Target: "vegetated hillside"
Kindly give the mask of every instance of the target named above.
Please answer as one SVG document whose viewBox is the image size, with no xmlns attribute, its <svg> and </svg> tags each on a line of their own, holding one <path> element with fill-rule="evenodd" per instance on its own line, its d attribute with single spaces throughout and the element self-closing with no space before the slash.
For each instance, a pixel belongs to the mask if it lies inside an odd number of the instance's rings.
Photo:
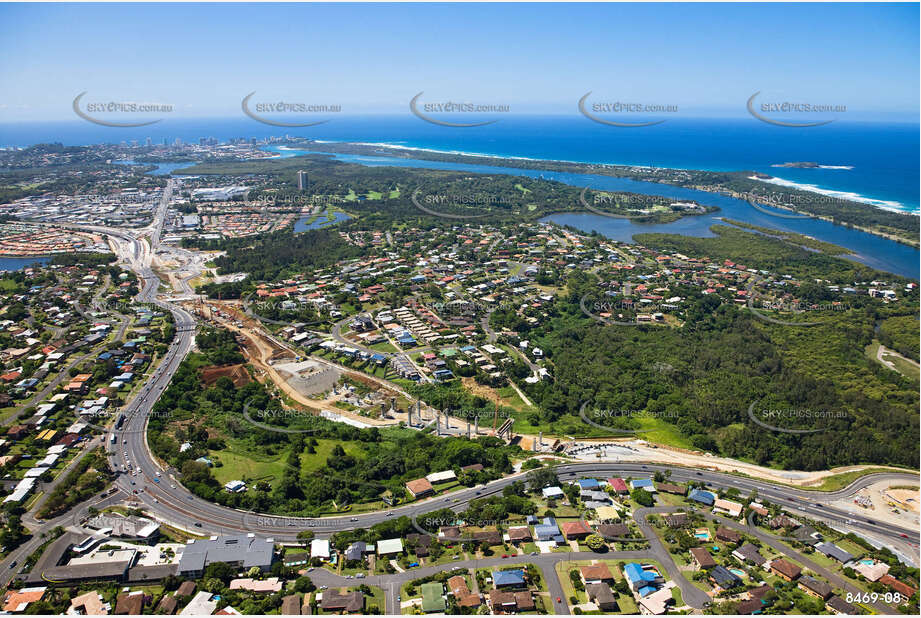
<svg viewBox="0 0 921 618">
<path fill-rule="evenodd" d="M 303 413 L 281 414 L 282 403 L 270 396 L 262 384 L 254 381 L 238 387 L 227 377 L 220 377 L 210 388 L 202 382 L 201 369 L 222 361 L 236 362 L 232 336 L 227 331 L 214 330 L 197 339 L 201 353 L 191 355 L 185 360 L 156 404 L 147 437 L 154 453 L 181 471 L 183 484 L 199 496 L 232 507 L 269 512 L 312 516 L 351 504 L 378 501 L 385 492 L 397 499 L 406 498 L 405 483 L 436 471 L 455 470 L 462 482 L 472 485 L 493 479 L 512 471 L 511 458 L 526 455 L 518 447 L 508 446 L 499 438 L 442 438 L 408 429 L 362 429 Z M 230 479 L 247 481 L 251 489 L 244 493 L 228 493 L 216 476 L 229 467 Z M 459 467 L 479 463 L 485 470 L 461 475 Z M 268 430 L 266 424 L 310 433 L 299 433 Z M 203 456 L 213 460 L 215 469 L 196 461 Z M 180 453 L 180 445 L 186 441 L 192 446 Z"/>
<path fill-rule="evenodd" d="M 605 326 L 587 318 L 579 309 L 579 299 L 596 287 L 592 278 L 577 272 L 569 280 L 569 297 L 559 306 L 566 310 L 545 328 L 527 335 L 547 351 L 554 365 L 554 380 L 528 388 L 540 404 L 545 422 L 573 415 L 586 400 L 601 409 L 643 411 L 658 423 L 676 427 L 695 448 L 784 468 L 812 470 L 859 463 L 917 464 L 919 435 L 917 384 L 865 358 L 864 347 L 872 341 L 877 319 L 917 313 L 917 295 L 883 307 L 865 295 L 848 295 L 846 311 L 816 314 L 813 327 L 774 324 L 761 320 L 744 307 L 725 304 L 692 288 L 676 291 L 688 304 L 684 324 L 677 328 L 649 326 Z M 843 283 L 881 278 L 899 282 L 900 278 L 827 256 L 803 251 L 779 240 L 721 227 L 717 238 L 702 239 L 667 235 L 645 235 L 642 242 L 696 256 L 744 261 L 747 267 L 766 268 Z M 749 419 L 748 410 L 754 404 L 757 410 L 779 410 L 774 426 L 815 433 L 786 433 L 766 429 Z M 840 300 L 825 285 L 804 282 L 797 295 L 813 302 Z M 622 418 L 604 423 L 628 429 L 642 427 L 641 423 Z"/>
<path fill-rule="evenodd" d="M 919 361 L 919 321 L 917 315 L 907 315 L 888 318 L 881 322 L 879 332 L 879 338 L 882 344 L 909 358 Z"/>
</svg>

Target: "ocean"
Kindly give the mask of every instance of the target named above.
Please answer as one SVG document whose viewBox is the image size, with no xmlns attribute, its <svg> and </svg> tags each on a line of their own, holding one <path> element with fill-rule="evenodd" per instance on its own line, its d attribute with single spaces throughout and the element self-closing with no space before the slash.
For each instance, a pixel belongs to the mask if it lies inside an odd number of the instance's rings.
<svg viewBox="0 0 921 618">
<path fill-rule="evenodd" d="M 462 128 L 433 125 L 408 113 L 404 116 L 374 116 L 333 118 L 326 124 L 300 129 L 268 126 L 246 117 L 218 119 L 166 119 L 158 124 L 137 128 L 111 128 L 77 120 L 67 122 L 0 124 L 0 145 L 21 147 L 41 142 L 60 142 L 66 145 L 139 141 L 142 145 L 148 136 L 155 144 L 178 139 L 196 144 L 202 136 L 225 140 L 238 137 L 257 138 L 288 135 L 319 140 L 375 143 L 451 152 L 500 156 L 719 171 L 750 170 L 770 174 L 783 182 L 893 210 L 919 213 L 919 124 L 904 123 L 860 122 L 841 120 L 820 127 L 794 128 L 770 125 L 749 117 L 727 119 L 699 118 L 670 119 L 663 124 L 640 128 L 616 128 L 595 123 L 580 115 L 554 116 L 509 116 L 487 126 Z M 784 162 L 814 162 L 826 167 L 807 169 L 774 167 Z"/>
</svg>

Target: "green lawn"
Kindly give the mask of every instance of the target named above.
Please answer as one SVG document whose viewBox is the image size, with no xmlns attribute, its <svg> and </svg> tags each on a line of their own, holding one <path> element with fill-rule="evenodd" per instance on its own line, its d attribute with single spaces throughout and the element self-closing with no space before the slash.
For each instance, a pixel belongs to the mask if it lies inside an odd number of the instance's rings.
<svg viewBox="0 0 921 618">
<path fill-rule="evenodd" d="M 885 352 L 882 356 L 883 360 L 891 362 L 901 374 L 917 381 L 921 375 L 917 366 L 905 360 L 899 356 L 896 356 Z"/>
<path fill-rule="evenodd" d="M 231 448 L 221 451 L 209 451 L 209 459 L 218 460 L 224 465 L 212 467 L 212 474 L 222 485 L 232 480 L 254 479 L 265 479 L 274 484 L 281 478 L 285 467 L 284 456 L 261 461 L 257 460 L 251 455 L 234 452 Z"/>
<path fill-rule="evenodd" d="M 680 588 L 678 586 L 674 586 L 671 590 L 672 590 L 672 596 L 675 601 L 675 606 L 680 607 L 684 605 Z"/>
<path fill-rule="evenodd" d="M 301 456 L 301 470 L 306 473 L 314 471 L 323 467 L 335 446 L 341 442 L 329 439 L 317 439 L 318 443 L 315 454 L 309 454 L 305 451 Z M 356 444 L 346 443 L 342 445 L 347 454 L 360 458 L 362 453 L 361 448 Z"/>
</svg>

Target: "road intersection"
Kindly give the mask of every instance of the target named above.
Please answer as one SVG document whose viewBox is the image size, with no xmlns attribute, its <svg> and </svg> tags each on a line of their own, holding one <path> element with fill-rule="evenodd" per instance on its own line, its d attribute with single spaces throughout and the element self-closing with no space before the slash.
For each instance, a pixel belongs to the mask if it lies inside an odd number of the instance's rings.
<svg viewBox="0 0 921 618">
<path fill-rule="evenodd" d="M 401 516 L 413 518 L 443 507 L 462 512 L 471 500 L 498 494 L 507 486 L 526 477 L 525 473 L 514 474 L 479 487 L 461 489 L 450 494 L 394 508 L 390 511 L 328 518 L 293 518 L 254 513 L 225 507 L 201 499 L 182 486 L 175 471 L 165 466 L 152 455 L 147 443 L 146 426 L 157 400 L 194 344 L 196 318 L 182 307 L 158 297 L 161 282 L 151 265 L 166 209 L 160 208 L 150 229 L 152 246 L 131 233 L 112 228 L 78 226 L 87 230 L 108 235 L 120 258 L 139 276 L 143 284 L 136 301 L 154 304 L 173 315 L 177 335 L 158 367 L 124 409 L 125 423 L 116 433 L 118 442 L 109 446 L 109 461 L 117 475 L 114 486 L 137 501 L 135 505 L 162 523 L 196 534 L 253 533 L 275 539 L 276 543 L 299 544 L 297 532 L 312 528 L 320 538 L 345 530 L 364 528 Z M 556 469 L 561 482 L 590 477 L 651 477 L 657 472 L 668 473 L 671 482 L 702 483 L 714 488 L 736 488 L 742 496 L 756 493 L 758 497 L 781 505 L 787 510 L 860 533 L 869 533 L 913 554 L 907 558 L 917 563 L 917 546 L 905 543 L 904 538 L 916 538 L 918 532 L 864 516 L 859 518 L 831 504 L 881 480 L 917 482 L 917 475 L 892 471 L 862 476 L 843 489 L 830 492 L 811 491 L 784 486 L 746 476 L 682 467 L 619 461 L 600 461 L 596 463 L 561 463 Z M 658 560 L 681 589 L 685 603 L 700 609 L 710 598 L 685 578 L 647 523 L 646 516 L 669 506 L 637 510 L 634 516 L 651 548 L 640 551 L 613 551 L 601 555 L 589 552 L 538 554 L 524 559 L 540 568 L 549 587 L 555 613 L 569 613 L 566 603 L 554 600 L 564 595 L 553 567 L 561 560 L 593 559 Z M 402 583 L 447 568 L 443 566 L 417 568 L 409 572 L 368 578 L 364 583 L 380 585 L 387 593 L 387 613 L 400 613 L 396 596 Z M 56 526 L 75 518 L 72 513 L 48 522 L 25 520 L 34 525 L 32 538 L 0 562 L 5 581 L 11 577 L 8 565 L 29 555 L 43 542 L 42 536 Z M 727 519 L 723 524 L 738 528 L 802 562 L 840 588 L 856 592 L 855 588 L 764 533 Z M 347 580 L 320 568 L 310 574 L 317 585 L 343 586 Z M 510 562 L 497 557 L 456 563 L 455 567 L 490 567 Z M 139 472 L 137 477 L 124 472 L 131 464 Z M 78 514 L 86 511 L 91 500 L 77 507 Z M 105 500 L 118 500 L 120 493 Z"/>
</svg>

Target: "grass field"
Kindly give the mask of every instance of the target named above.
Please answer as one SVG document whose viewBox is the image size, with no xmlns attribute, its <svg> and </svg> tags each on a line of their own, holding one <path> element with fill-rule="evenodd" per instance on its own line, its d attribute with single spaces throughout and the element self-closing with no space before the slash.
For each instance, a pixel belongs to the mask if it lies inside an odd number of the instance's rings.
<svg viewBox="0 0 921 618">
<path fill-rule="evenodd" d="M 212 467 L 212 474 L 222 485 L 232 480 L 250 480 L 265 479 L 274 485 L 281 477 L 285 467 L 284 456 L 259 460 L 255 459 L 253 455 L 234 451 L 233 446 L 228 442 L 229 449 L 218 451 L 209 451 L 209 458 L 220 461 L 223 465 Z"/>
</svg>

